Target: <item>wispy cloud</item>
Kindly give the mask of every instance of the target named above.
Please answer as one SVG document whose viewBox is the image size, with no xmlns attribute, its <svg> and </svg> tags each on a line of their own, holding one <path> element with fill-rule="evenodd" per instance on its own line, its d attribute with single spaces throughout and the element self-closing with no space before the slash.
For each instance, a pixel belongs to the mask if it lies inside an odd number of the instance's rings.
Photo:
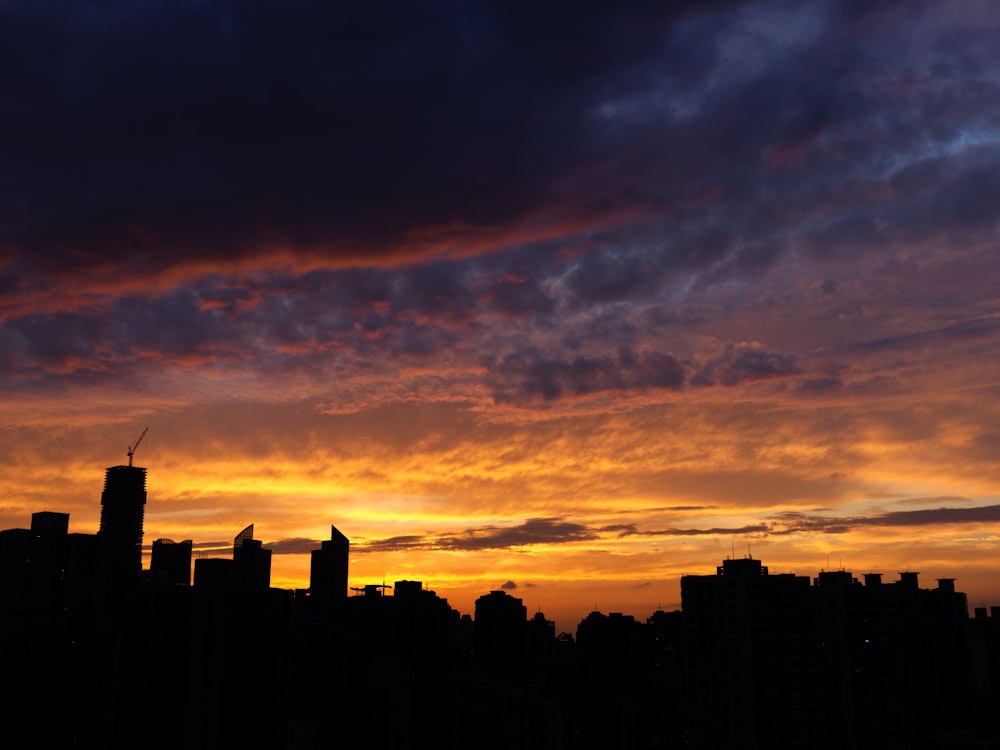
<svg viewBox="0 0 1000 750">
<path fill-rule="evenodd" d="M 689 528 L 680 527 L 658 528 L 644 528 L 638 524 L 615 524 L 593 527 L 556 518 L 529 519 L 515 526 L 504 528 L 490 526 L 470 529 L 460 534 L 449 534 L 397 537 L 365 542 L 359 549 L 368 552 L 414 549 L 443 550 L 482 550 L 521 547 L 542 544 L 551 545 L 593 542 L 609 535 L 620 538 L 631 537 L 650 537 L 661 538 L 706 536 L 729 537 L 762 537 L 770 535 L 809 534 L 844 534 L 861 527 L 876 526 L 891 526 L 896 527 L 980 523 L 994 523 L 1000 520 L 1000 505 L 958 508 L 950 507 L 909 511 L 895 511 L 868 516 L 841 517 L 801 512 L 786 512 L 757 523 L 731 527 Z"/>
</svg>

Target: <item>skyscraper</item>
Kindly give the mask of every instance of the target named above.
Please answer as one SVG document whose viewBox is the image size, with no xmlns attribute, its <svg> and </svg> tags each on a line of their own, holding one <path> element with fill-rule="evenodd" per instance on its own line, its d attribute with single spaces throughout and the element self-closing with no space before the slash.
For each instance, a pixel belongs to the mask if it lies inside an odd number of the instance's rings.
<svg viewBox="0 0 1000 750">
<path fill-rule="evenodd" d="M 233 557 L 234 589 L 244 592 L 265 591 L 270 587 L 271 550 L 262 549 L 262 542 L 253 538 L 254 525 L 250 524 L 234 538 Z"/>
<path fill-rule="evenodd" d="M 113 597 L 133 587 L 141 570 L 141 551 L 143 535 L 144 507 L 147 499 L 146 486 L 146 468 L 121 465 L 107 468 L 101 502 L 102 507 L 100 525 L 98 533 L 102 562 L 106 568 L 109 591 Z"/>
<path fill-rule="evenodd" d="M 326 604 L 340 604 L 347 598 L 348 584 L 349 539 L 334 526 L 331 526 L 331 538 L 321 542 L 321 549 L 311 551 L 310 595 L 316 602 Z"/>
</svg>

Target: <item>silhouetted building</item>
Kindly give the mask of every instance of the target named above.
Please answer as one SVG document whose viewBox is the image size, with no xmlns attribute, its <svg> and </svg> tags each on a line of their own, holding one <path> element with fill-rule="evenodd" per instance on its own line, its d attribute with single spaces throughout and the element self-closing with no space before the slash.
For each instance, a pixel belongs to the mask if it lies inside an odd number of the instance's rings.
<svg viewBox="0 0 1000 750">
<path fill-rule="evenodd" d="M 90 607 L 95 601 L 98 583 L 99 557 L 98 537 L 94 534 L 69 533 L 66 540 L 67 550 L 65 577 L 65 605 L 69 611 Z"/>
<path fill-rule="evenodd" d="M 521 600 L 500 590 L 494 590 L 476 600 L 474 623 L 475 650 L 481 665 L 492 675 L 499 678 L 513 678 L 519 675 L 523 668 L 527 630 L 527 620 L 526 609 Z"/>
<path fill-rule="evenodd" d="M 224 592 L 257 593 L 267 591 L 270 585 L 271 550 L 263 549 L 261 542 L 253 538 L 254 525 L 250 524 L 234 538 L 232 558 L 199 558 L 195 560 L 194 571 L 194 587 L 207 592 Z"/>
<path fill-rule="evenodd" d="M 186 706 L 187 738 L 185 746 L 219 748 L 282 747 L 287 731 L 290 653 L 293 592 L 269 588 L 271 551 L 263 549 L 260 542 L 253 538 L 254 527 L 251 523 L 234 538 L 232 558 L 199 558 L 195 560 L 192 604 L 193 618 L 189 668 L 189 694 Z"/>
<path fill-rule="evenodd" d="M 29 578 L 29 608 L 36 611 L 54 611 L 64 607 L 67 560 L 67 541 L 69 514 L 45 511 L 32 514 L 31 531 L 32 535 L 31 554 L 31 568 Z"/>
<path fill-rule="evenodd" d="M 224 558 L 196 558 L 194 566 L 194 587 L 200 591 L 220 593 L 231 590 L 233 574 L 233 560 Z"/>
<path fill-rule="evenodd" d="M 317 604 L 342 604 L 347 595 L 348 589 L 349 541 L 336 527 L 331 525 L 331 538 L 321 543 L 321 549 L 311 551 L 310 584 L 310 595 Z"/>
<path fill-rule="evenodd" d="M 110 596 L 114 599 L 134 587 L 141 571 L 141 552 L 143 536 L 144 509 L 147 497 L 145 468 L 121 465 L 107 468 L 101 500 L 102 509 L 98 537 Z"/>
<path fill-rule="evenodd" d="M 348 539 L 335 528 L 312 557 L 309 594 L 270 588 L 271 551 L 254 539 L 252 523 L 234 538 L 232 558 L 198 558 L 190 587 L 192 541 L 155 540 L 147 580 L 164 585 L 139 585 L 146 469 L 121 466 L 107 469 L 99 534 L 69 533 L 69 515 L 44 511 L 32 515 L 30 529 L 0 530 L 0 672 L 11 695 L 0 706 L 0 747 L 174 748 L 333 747 L 536 749 L 645 748 L 809 748 L 813 750 L 952 750 L 1000 745 L 1000 608 L 977 608 L 973 621 L 953 579 L 940 578 L 935 589 L 920 589 L 917 572 L 904 572 L 893 584 L 870 572 L 861 583 L 847 571 L 822 571 L 814 580 L 790 574 L 772 575 L 757 559 L 727 560 L 711 575 L 682 577 L 683 612 L 656 612 L 644 623 L 627 614 L 591 612 L 579 625 L 576 642 L 538 612 L 529 622 L 522 600 L 495 590 L 476 600 L 474 623 L 416 580 L 364 585 L 347 598 Z"/>
<path fill-rule="evenodd" d="M 69 522 L 69 514 L 65 513 L 46 511 L 32 513 L 31 530 L 36 537 L 63 537 L 67 535 Z"/>
<path fill-rule="evenodd" d="M 638 669 L 645 656 L 640 650 L 640 625 L 631 615 L 615 612 L 608 614 L 592 611 L 579 623 L 576 636 L 579 671 L 576 688 L 578 710 L 574 722 L 580 733 L 587 740 L 585 746 L 597 748 L 611 747 L 615 748 L 636 747 L 639 743 L 636 733 L 639 698 Z"/>
<path fill-rule="evenodd" d="M 0 613 L 14 613 L 19 612 L 26 608 L 29 583 L 31 552 L 34 535 L 30 529 L 15 528 L 0 531 Z"/>
<path fill-rule="evenodd" d="M 819 639 L 820 669 L 826 718 L 821 746 L 833 749 L 938 747 L 939 739 L 971 724 L 966 638 L 968 616 L 965 595 L 955 591 L 954 579 L 939 579 L 936 590 L 920 590 L 917 572 L 903 572 L 896 583 L 883 583 L 880 573 L 865 574 L 863 586 L 846 571 L 820 572 L 814 584 Z"/>
<path fill-rule="evenodd" d="M 96 535 L 68 534 L 69 514 L 44 511 L 32 514 L 31 528 L 0 531 L 0 610 L 56 613 L 68 608 L 92 604 L 95 592 L 96 562 Z"/>
<path fill-rule="evenodd" d="M 681 580 L 682 608 L 684 624 L 685 678 L 691 745 L 698 748 L 812 748 L 820 721 L 819 688 L 816 678 L 815 621 L 808 577 L 789 574 L 770 575 L 757 559 L 726 559 L 714 576 L 684 576 Z"/>
<path fill-rule="evenodd" d="M 974 618 L 969 621 L 969 639 L 971 674 L 971 701 L 974 713 L 974 727 L 981 736 L 1000 738 L 1000 607 L 995 606 L 990 608 L 978 607 L 974 609 Z"/>
<path fill-rule="evenodd" d="M 150 571 L 154 580 L 159 579 L 169 585 L 179 585 L 188 586 L 191 582 L 191 564 L 193 544 L 192 540 L 187 540 L 176 542 L 170 539 L 162 538 L 153 541 L 150 565 Z"/>
<path fill-rule="evenodd" d="M 808 747 L 835 750 L 940 748 L 972 726 L 966 638 L 968 619 L 965 595 L 955 591 L 953 579 L 940 579 L 935 590 L 920 589 L 917 572 L 903 572 L 896 583 L 883 583 L 880 574 L 867 574 L 863 586 L 847 571 L 821 571 L 811 588 L 805 576 L 772 575 L 756 559 L 726 560 L 714 576 L 682 577 L 686 695 L 690 744 L 700 748 Z"/>
<path fill-rule="evenodd" d="M 253 538 L 254 525 L 250 524 L 235 537 L 233 551 L 233 584 L 236 590 L 248 592 L 267 590 L 270 585 L 271 551 L 263 549 L 261 542 Z"/>
</svg>

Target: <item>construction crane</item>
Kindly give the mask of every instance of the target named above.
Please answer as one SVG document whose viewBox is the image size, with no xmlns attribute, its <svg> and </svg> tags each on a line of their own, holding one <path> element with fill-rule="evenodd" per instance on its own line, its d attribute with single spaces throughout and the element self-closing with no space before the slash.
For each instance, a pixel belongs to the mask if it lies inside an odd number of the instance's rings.
<svg viewBox="0 0 1000 750">
<path fill-rule="evenodd" d="M 393 588 L 392 585 L 382 584 L 367 584 L 363 586 L 354 587 L 350 587 L 351 590 L 366 597 L 376 597 L 384 595 L 384 590 Z"/>
<path fill-rule="evenodd" d="M 129 446 L 127 454 L 129 461 L 128 466 L 131 467 L 133 463 L 133 456 L 135 451 L 138 447 L 145 435 L 148 430 L 148 425 L 142 432 L 135 442 Z"/>
</svg>

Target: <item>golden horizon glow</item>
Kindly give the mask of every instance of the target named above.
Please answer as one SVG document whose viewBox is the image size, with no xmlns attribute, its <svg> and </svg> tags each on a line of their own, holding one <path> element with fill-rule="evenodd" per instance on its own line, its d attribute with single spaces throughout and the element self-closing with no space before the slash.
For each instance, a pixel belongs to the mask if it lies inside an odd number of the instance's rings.
<svg viewBox="0 0 1000 750">
<path fill-rule="evenodd" d="M 589 610 L 623 611 L 644 619 L 658 606 L 678 607 L 680 575 L 712 572 L 724 557 L 750 553 L 772 569 L 812 576 L 831 559 L 857 575 L 871 569 L 898 571 L 918 566 L 927 577 L 956 577 L 973 602 L 1000 600 L 994 580 L 979 571 L 993 569 L 1000 534 L 977 523 L 952 522 L 945 525 L 871 525 L 864 519 L 923 509 L 996 506 L 995 484 L 946 460 L 967 444 L 955 423 L 935 436 L 932 446 L 920 446 L 893 431 L 871 429 L 869 413 L 838 410 L 859 428 L 843 438 L 810 428 L 812 413 L 774 400 L 754 403 L 740 400 L 642 406 L 635 412 L 535 421 L 529 428 L 470 416 L 457 405 L 397 406 L 393 418 L 431 414 L 435 419 L 417 441 L 375 436 L 386 416 L 325 414 L 302 403 L 286 407 L 297 415 L 286 431 L 272 422 L 249 431 L 242 421 L 219 420 L 212 431 L 196 411 L 172 410 L 146 416 L 152 426 L 134 462 L 148 470 L 145 538 L 193 539 L 197 554 L 226 555 L 233 536 L 249 522 L 266 546 L 288 540 L 312 540 L 316 549 L 334 524 L 352 540 L 351 585 L 419 579 L 458 609 L 471 614 L 475 599 L 501 584 L 570 631 Z M 7 478 L 1 518 L 5 527 L 25 526 L 35 510 L 71 511 L 71 531 L 96 532 L 103 466 L 123 463 L 124 455 L 98 458 L 108 434 L 132 434 L 116 423 L 65 430 L 77 440 L 57 439 Z M 272 586 L 308 588 L 308 551 L 282 552 L 280 546 L 272 562 Z M 786 528 L 799 514 L 823 521 L 818 527 Z M 533 537 L 531 519 L 549 519 L 566 527 L 541 525 Z M 359 425 L 367 425 L 350 443 L 340 439 Z M 233 404 L 233 411 L 260 411 L 252 404 Z M 947 459 L 927 461 L 929 451 Z M 266 406 L 261 419 L 280 407 Z M 176 438 L 187 427 L 187 443 Z"/>
</svg>

